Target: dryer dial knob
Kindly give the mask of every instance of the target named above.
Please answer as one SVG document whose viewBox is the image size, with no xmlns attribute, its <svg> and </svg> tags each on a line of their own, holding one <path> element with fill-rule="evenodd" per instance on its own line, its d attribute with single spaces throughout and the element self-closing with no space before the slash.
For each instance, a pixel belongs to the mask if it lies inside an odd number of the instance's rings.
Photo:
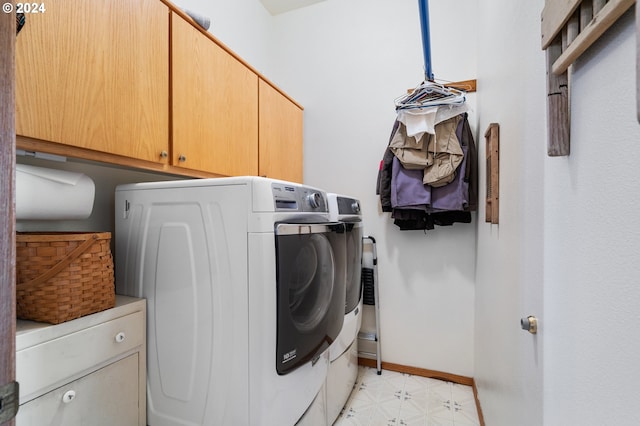
<svg viewBox="0 0 640 426">
<path fill-rule="evenodd" d="M 313 192 L 315 193 L 312 193 L 307 196 L 307 200 L 310 206 L 310 207 L 315 209 L 319 207 L 322 199 L 321 194 L 317 192 Z"/>
<path fill-rule="evenodd" d="M 360 206 L 358 201 L 354 201 L 352 204 L 352 209 L 354 213 L 360 213 Z"/>
</svg>

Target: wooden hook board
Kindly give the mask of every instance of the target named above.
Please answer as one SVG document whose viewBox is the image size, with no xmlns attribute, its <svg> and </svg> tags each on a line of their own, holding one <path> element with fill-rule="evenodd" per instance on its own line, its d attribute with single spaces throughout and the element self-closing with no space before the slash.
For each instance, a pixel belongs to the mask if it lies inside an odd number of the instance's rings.
<svg viewBox="0 0 640 426">
<path fill-rule="evenodd" d="M 499 133 L 499 124 L 495 123 L 491 123 L 488 127 L 485 133 L 486 149 L 485 148 L 486 160 L 486 193 L 485 216 L 485 222 L 495 224 L 499 224 Z"/>
<path fill-rule="evenodd" d="M 570 152 L 570 119 L 569 96 L 570 91 L 568 74 L 570 65 L 583 53 L 637 1 L 635 0 L 546 0 L 541 19 L 542 50 L 546 50 L 547 66 L 547 103 L 548 125 L 547 152 L 549 156 L 567 156 Z M 640 121 L 640 93 L 638 93 L 638 113 Z"/>
</svg>

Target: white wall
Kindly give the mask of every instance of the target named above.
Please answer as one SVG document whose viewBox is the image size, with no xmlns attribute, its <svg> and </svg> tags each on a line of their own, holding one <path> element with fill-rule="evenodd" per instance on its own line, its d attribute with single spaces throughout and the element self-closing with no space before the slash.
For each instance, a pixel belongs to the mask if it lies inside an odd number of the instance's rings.
<svg viewBox="0 0 640 426">
<path fill-rule="evenodd" d="M 217 39 L 228 46 L 237 54 L 260 72 L 268 75 L 269 70 L 268 65 L 271 60 L 271 47 L 270 27 L 272 23 L 272 17 L 259 0 L 171 0 L 178 8 L 186 9 L 209 18 L 211 23 L 209 30 Z"/>
<path fill-rule="evenodd" d="M 574 65 L 571 91 L 572 101 L 571 156 L 566 158 L 546 159 L 544 164 L 545 180 L 545 315 L 545 375 L 545 425 L 638 425 L 640 420 L 637 404 L 640 399 L 638 354 L 640 350 L 640 335 L 637 328 L 640 303 L 640 223 L 637 219 L 640 206 L 640 180 L 638 176 L 638 160 L 640 156 L 640 126 L 636 120 L 635 67 L 636 40 L 633 9 Z"/>
<path fill-rule="evenodd" d="M 479 7 L 478 78 L 478 108 L 480 135 L 492 123 L 500 124 L 500 209 L 498 226 L 478 222 L 475 316 L 475 377 L 486 423 L 492 426 L 533 426 L 542 424 L 542 330 L 537 338 L 520 329 L 520 318 L 533 314 L 545 321 L 542 310 L 543 270 L 543 230 L 544 186 L 543 162 L 546 154 L 546 91 L 544 54 L 540 46 L 540 15 L 544 1 L 516 2 L 508 0 L 482 2 Z M 481 173 L 485 177 L 484 162 L 480 161 Z M 480 158 L 484 159 L 485 150 L 483 145 Z M 481 199 L 486 199 L 483 184 Z M 484 218 L 484 204 L 479 215 Z"/>
<path fill-rule="evenodd" d="M 271 78 L 305 106 L 305 182 L 332 191 L 354 196 L 362 200 L 365 232 L 376 238 L 379 262 L 382 356 L 384 361 L 423 368 L 473 376 L 473 325 L 475 258 L 475 224 L 460 224 L 431 231 L 401 231 L 393 225 L 388 213 L 381 213 L 375 191 L 378 166 L 387 145 L 395 114 L 393 99 L 424 80 L 424 68 L 417 0 L 329 0 L 274 17 L 274 69 Z M 433 67 L 436 77 L 455 81 L 475 78 L 476 49 L 475 26 L 476 0 L 455 1 L 437 0 L 430 3 Z M 474 95 L 470 94 L 470 104 L 474 106 Z"/>
<path fill-rule="evenodd" d="M 493 426 L 627 425 L 638 425 L 640 418 L 636 408 L 640 393 L 637 385 L 640 373 L 637 361 L 640 341 L 635 325 L 638 319 L 640 267 L 637 260 L 640 252 L 640 225 L 636 219 L 640 181 L 636 178 L 640 151 L 640 125 L 636 122 L 635 77 L 635 42 L 633 12 L 629 12 L 573 66 L 571 80 L 571 156 L 556 158 L 546 157 L 546 137 L 545 62 L 540 49 L 539 20 L 544 1 L 526 3 L 503 0 L 481 3 L 479 15 L 478 74 L 479 81 L 478 106 L 481 130 L 493 121 L 501 123 L 501 206 L 499 227 L 479 224 L 476 284 L 476 319 L 475 372 L 486 423 Z M 531 313 L 541 318 L 538 338 L 518 330 L 517 320 Z"/>
</svg>

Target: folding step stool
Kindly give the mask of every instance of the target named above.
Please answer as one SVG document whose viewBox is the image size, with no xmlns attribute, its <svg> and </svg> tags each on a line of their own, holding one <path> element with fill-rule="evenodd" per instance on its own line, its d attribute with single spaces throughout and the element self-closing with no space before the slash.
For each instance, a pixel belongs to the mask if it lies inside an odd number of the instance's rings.
<svg viewBox="0 0 640 426">
<path fill-rule="evenodd" d="M 373 256 L 372 268 L 366 267 L 362 267 L 363 301 L 364 305 L 374 306 L 375 318 L 375 332 L 359 332 L 358 339 L 376 342 L 376 352 L 359 351 L 358 355 L 374 356 L 376 360 L 377 374 L 381 375 L 381 345 L 380 338 L 378 286 L 376 240 L 371 236 L 363 236 L 363 244 L 366 242 L 371 243 Z"/>
</svg>

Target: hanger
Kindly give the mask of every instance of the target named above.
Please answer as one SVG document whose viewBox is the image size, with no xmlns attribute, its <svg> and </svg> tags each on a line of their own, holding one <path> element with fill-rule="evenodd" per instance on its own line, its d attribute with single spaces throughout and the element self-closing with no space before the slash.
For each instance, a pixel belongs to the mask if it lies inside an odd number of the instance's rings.
<svg viewBox="0 0 640 426">
<path fill-rule="evenodd" d="M 466 95 L 463 91 L 453 88 L 448 87 L 430 80 L 426 80 L 410 92 L 395 99 L 396 110 L 403 109 L 423 108 L 444 105 L 461 104 L 466 101 Z"/>
</svg>

